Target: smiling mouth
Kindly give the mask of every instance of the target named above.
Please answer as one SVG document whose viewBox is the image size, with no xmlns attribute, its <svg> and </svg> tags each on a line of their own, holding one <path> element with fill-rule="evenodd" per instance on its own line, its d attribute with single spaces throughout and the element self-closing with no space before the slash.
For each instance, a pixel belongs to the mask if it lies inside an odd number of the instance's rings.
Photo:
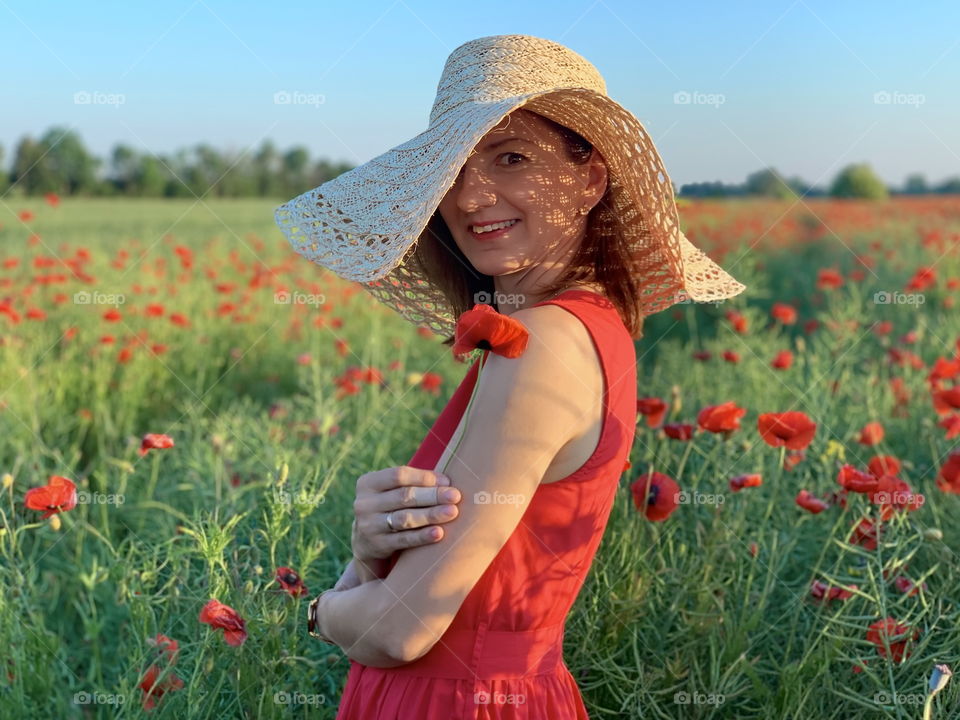
<svg viewBox="0 0 960 720">
<path fill-rule="evenodd" d="M 517 218 L 512 220 L 483 225 L 476 225 L 472 224 L 468 226 L 470 233 L 476 237 L 482 237 L 495 234 L 508 229 L 514 226 L 520 222 Z"/>
</svg>

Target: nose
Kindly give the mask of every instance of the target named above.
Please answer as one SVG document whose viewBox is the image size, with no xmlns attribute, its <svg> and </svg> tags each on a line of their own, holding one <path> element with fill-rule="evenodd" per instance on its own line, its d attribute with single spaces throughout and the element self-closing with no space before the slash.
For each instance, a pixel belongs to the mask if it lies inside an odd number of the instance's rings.
<svg viewBox="0 0 960 720">
<path fill-rule="evenodd" d="M 455 188 L 457 207 L 466 214 L 472 213 L 481 208 L 496 204 L 496 195 L 494 191 L 492 182 L 478 169 L 465 166 Z"/>
</svg>

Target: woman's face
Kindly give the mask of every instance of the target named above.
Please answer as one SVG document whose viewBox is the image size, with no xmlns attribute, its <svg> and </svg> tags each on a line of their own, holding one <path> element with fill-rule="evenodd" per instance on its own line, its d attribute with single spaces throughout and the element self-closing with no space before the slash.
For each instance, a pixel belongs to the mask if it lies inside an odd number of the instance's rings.
<svg viewBox="0 0 960 720">
<path fill-rule="evenodd" d="M 560 263 L 569 262 L 582 240 L 586 226 L 586 215 L 579 212 L 582 207 L 593 208 L 606 192 L 607 172 L 599 153 L 594 150 L 588 162 L 578 165 L 569 159 L 563 137 L 535 113 L 518 108 L 482 138 L 468 158 L 454 184 L 441 201 L 439 210 L 457 245 L 478 272 L 494 277 L 540 266 L 557 270 Z M 516 221 L 510 228 L 487 233 L 476 230 L 500 221 Z"/>
</svg>

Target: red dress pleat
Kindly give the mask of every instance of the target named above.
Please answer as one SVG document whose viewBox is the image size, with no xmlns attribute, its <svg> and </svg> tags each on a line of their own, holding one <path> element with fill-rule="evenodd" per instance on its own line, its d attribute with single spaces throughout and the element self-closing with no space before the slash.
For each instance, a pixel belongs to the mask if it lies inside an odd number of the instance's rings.
<svg viewBox="0 0 960 720">
<path fill-rule="evenodd" d="M 580 692 L 561 655 L 566 618 L 584 582 L 604 532 L 624 465 L 634 440 L 637 396 L 635 346 L 613 303 L 593 291 L 573 289 L 540 304 L 556 304 L 577 316 L 587 328 L 602 361 L 604 380 L 604 422 L 598 447 L 584 465 L 567 477 L 538 487 L 520 523 L 467 597 L 445 634 L 429 652 L 415 662 L 393 668 L 374 668 L 352 661 L 336 720 L 589 720 Z M 479 359 L 474 362 L 408 464 L 423 469 L 435 469 L 465 410 L 478 375 Z M 400 555 L 391 557 L 391 568 Z"/>
</svg>

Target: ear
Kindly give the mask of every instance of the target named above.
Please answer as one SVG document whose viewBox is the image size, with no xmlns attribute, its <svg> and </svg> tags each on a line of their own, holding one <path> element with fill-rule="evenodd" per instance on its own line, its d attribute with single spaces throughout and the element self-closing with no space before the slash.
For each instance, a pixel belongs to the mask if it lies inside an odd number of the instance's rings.
<svg viewBox="0 0 960 720">
<path fill-rule="evenodd" d="M 596 205 L 604 195 L 607 189 L 608 179 L 607 165 L 597 149 L 593 148 L 588 163 L 587 184 L 584 190 L 585 197 L 592 205 Z"/>
</svg>

